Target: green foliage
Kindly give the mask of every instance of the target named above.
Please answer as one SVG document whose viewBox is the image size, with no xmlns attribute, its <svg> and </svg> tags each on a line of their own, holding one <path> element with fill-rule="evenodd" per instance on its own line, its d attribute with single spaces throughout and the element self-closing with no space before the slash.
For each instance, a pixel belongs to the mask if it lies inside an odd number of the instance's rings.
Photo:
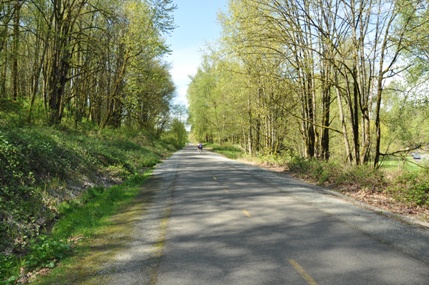
<svg viewBox="0 0 429 285">
<path fill-rule="evenodd" d="M 212 152 L 213 151 L 217 153 L 221 154 L 228 158 L 232 159 L 236 159 L 241 158 L 244 154 L 243 150 L 240 147 L 232 145 L 222 145 L 214 144 L 212 145 L 208 145 L 207 148 L 210 148 Z"/>
<path fill-rule="evenodd" d="M 46 169 L 43 165 L 44 160 L 35 153 L 39 153 L 40 140 L 34 139 L 35 150 L 29 151 L 28 145 L 28 134 L 24 132 L 0 130 L 0 216 L 2 220 L 0 224 L 0 250 L 5 248 L 13 241 L 15 250 L 21 252 L 25 247 L 28 239 L 37 235 L 46 220 L 52 218 L 52 213 L 44 206 L 42 194 L 38 187 L 41 185 L 41 171 Z M 56 166 L 52 171 L 56 172 Z"/>
<path fill-rule="evenodd" d="M 393 182 L 388 189 L 398 200 L 404 201 L 413 205 L 429 207 L 429 177 L 427 171 L 422 171 L 418 172 L 414 171 L 412 172 L 405 172 L 395 178 Z"/>
<path fill-rule="evenodd" d="M 17 126 L 22 126 L 26 123 L 24 121 L 25 115 L 22 102 L 20 102 L 14 101 L 2 98 L 0 98 L 0 126 L 6 126 L 6 125 L 10 127 Z"/>
<path fill-rule="evenodd" d="M 52 236 L 41 235 L 34 239 L 29 240 L 27 247 L 27 253 L 22 257 L 15 256 L 10 254 L 0 254 L 0 259 L 2 266 L 0 269 L 0 280 L 7 284 L 15 282 L 21 273 L 21 267 L 27 272 L 42 267 L 53 268 L 57 262 L 69 254 L 71 249 L 71 243 L 66 241 L 72 237 L 80 235 L 89 236 L 101 226 L 106 225 L 105 218 L 116 212 L 121 206 L 130 201 L 138 195 L 142 184 L 148 176 L 149 172 L 144 174 L 131 176 L 126 182 L 106 189 L 102 187 L 94 187 L 87 190 L 81 197 L 81 198 L 62 203 L 58 210 L 60 215 L 59 220 L 55 225 L 52 232 Z"/>
<path fill-rule="evenodd" d="M 27 270 L 31 270 L 36 268 L 43 267 L 53 268 L 55 266 L 55 262 L 65 257 L 69 253 L 71 249 L 71 245 L 67 242 L 62 240 L 55 239 L 49 236 L 41 235 L 37 239 L 32 241 L 29 247 L 29 254 L 26 256 L 24 265 Z"/>
<path fill-rule="evenodd" d="M 424 146 L 428 144 L 429 126 L 427 118 L 429 114 L 428 107 L 429 102 L 426 97 L 426 80 L 420 79 L 421 82 L 415 82 L 411 90 L 407 95 L 396 90 L 406 90 L 411 87 L 403 82 L 393 82 L 388 90 L 395 90 L 388 93 L 386 97 L 386 108 L 382 114 L 382 118 L 384 122 L 385 127 L 383 131 L 385 135 L 383 142 L 384 149 L 392 150 L 410 148 L 412 149 L 418 146 Z"/>
<path fill-rule="evenodd" d="M 140 174 L 174 150 L 174 146 L 156 140 L 145 132 L 128 129 L 94 131 L 93 127 L 83 131 L 73 130 L 63 126 L 54 128 L 40 127 L 17 127 L 0 129 L 0 259 L 1 263 L 0 280 L 5 280 L 6 276 L 17 276 L 20 267 L 28 268 L 50 265 L 52 260 L 59 258 L 56 253 L 65 250 L 61 241 L 66 241 L 71 234 L 84 233 L 100 224 L 99 219 L 111 213 L 121 205 L 121 200 L 128 199 L 138 191 L 138 187 L 143 181 Z M 124 181 L 131 181 L 123 184 L 125 188 L 114 186 L 107 188 L 96 185 L 114 185 Z M 50 229 L 54 226 L 56 234 L 50 236 Z M 87 185 L 95 185 L 90 189 Z M 60 218 L 58 225 L 54 223 Z M 49 236 L 44 239 L 39 236 Z"/>
<path fill-rule="evenodd" d="M 20 277 L 22 267 L 26 272 L 43 267 L 53 268 L 57 262 L 67 256 L 71 251 L 71 243 L 67 241 L 72 237 L 80 235 L 90 236 L 101 226 L 106 225 L 105 218 L 111 215 L 117 211 L 119 207 L 132 200 L 140 192 L 140 188 L 142 184 L 148 176 L 149 172 L 144 174 L 131 176 L 129 180 L 120 185 L 116 185 L 106 189 L 102 187 L 94 187 L 87 190 L 80 199 L 62 203 L 58 210 L 60 216 L 59 220 L 55 225 L 51 236 L 41 235 L 34 239 L 30 240 L 27 246 L 27 252 L 23 257 L 19 257 L 11 255 L 0 254 L 0 261 L 2 265 L 0 269 L 0 280 L 10 280 L 4 283 L 13 283 Z"/>
<path fill-rule="evenodd" d="M 172 144 L 177 148 L 179 149 L 185 146 L 189 139 L 188 136 L 184 123 L 183 123 L 178 119 L 173 119 L 169 131 L 166 132 L 162 137 L 163 140 Z"/>
<path fill-rule="evenodd" d="M 294 156 L 291 160 L 289 164 L 289 168 L 291 172 L 297 173 L 299 173 L 297 174 L 309 172 L 308 171 L 310 165 L 310 161 L 299 156 Z"/>
<path fill-rule="evenodd" d="M 364 166 L 349 166 L 334 162 L 329 162 L 317 160 L 309 160 L 299 157 L 294 157 L 288 164 L 290 171 L 298 176 L 315 182 L 321 185 L 331 186 L 337 188 L 345 189 L 346 191 L 351 190 L 364 189 L 370 191 L 382 191 L 386 183 L 383 172 L 377 170 L 368 165 Z"/>
<path fill-rule="evenodd" d="M 307 160 L 301 157 L 294 157 L 289 164 L 289 169 L 293 172 L 298 174 L 308 179 L 309 178 L 314 181 L 321 185 L 322 185 L 326 182 L 328 182 L 331 177 L 330 174 L 332 172 L 337 168 L 332 164 L 328 165 L 328 164 L 320 161 L 314 160 Z"/>
<path fill-rule="evenodd" d="M 375 169 L 369 166 L 345 166 L 337 163 L 312 160 L 307 160 L 296 157 L 288 164 L 292 173 L 295 173 L 298 177 L 313 181 L 319 184 L 332 187 L 346 191 L 352 191 L 363 190 L 373 192 L 385 192 L 392 195 L 398 201 L 404 202 L 413 206 L 429 207 L 429 176 L 427 170 L 421 169 L 415 169 L 411 171 L 398 172 L 394 173 L 390 170 L 387 172 L 391 178 L 387 179 L 386 169 Z"/>
<path fill-rule="evenodd" d="M 0 254 L 0 264 L 3 264 L 0 268 L 0 284 L 16 284 L 21 275 L 23 270 L 28 271 L 44 267 L 47 268 L 53 268 L 57 262 L 67 256 L 71 251 L 71 246 L 69 242 L 63 240 L 59 240 L 49 236 L 41 235 L 29 242 L 27 254 L 23 257 L 16 256 L 9 254 Z"/>
<path fill-rule="evenodd" d="M 143 175 L 136 175 L 131 177 L 124 183 L 112 186 L 107 189 L 100 187 L 94 187 L 87 190 L 80 199 L 62 203 L 59 208 L 60 220 L 54 225 L 53 234 L 57 237 L 63 239 L 80 234 L 89 235 L 98 227 L 104 224 L 104 218 L 114 213 L 120 206 L 134 197 L 139 193 L 140 187 L 148 175 L 147 173 Z"/>
<path fill-rule="evenodd" d="M 20 273 L 21 262 L 20 261 L 16 256 L 12 255 L 7 255 L 0 253 L 0 284 L 14 284 L 16 280 L 17 280 Z"/>
</svg>

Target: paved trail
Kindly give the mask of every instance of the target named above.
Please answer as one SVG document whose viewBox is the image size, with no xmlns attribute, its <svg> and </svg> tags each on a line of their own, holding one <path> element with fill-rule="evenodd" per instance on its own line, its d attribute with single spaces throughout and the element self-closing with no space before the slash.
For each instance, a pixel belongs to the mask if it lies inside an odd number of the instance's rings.
<svg viewBox="0 0 429 285">
<path fill-rule="evenodd" d="M 161 190 L 157 202 L 149 213 L 159 213 L 152 218 L 146 218 L 139 230 L 139 242 L 129 247 L 131 252 L 143 254 L 134 256 L 134 260 L 139 260 L 139 266 L 128 267 L 122 260 L 124 270 L 109 284 L 155 284 L 162 285 L 191 284 L 199 285 L 222 284 L 295 284 L 327 285 L 346 284 L 429 284 L 429 229 L 407 225 L 352 204 L 321 189 L 251 166 L 226 159 L 209 152 L 198 153 L 195 147 L 187 147 L 163 163 L 153 174 Z M 141 250 L 141 247 L 153 248 L 153 242 L 145 239 L 147 224 L 155 221 L 158 231 L 157 238 L 164 236 L 165 242 L 162 252 Z M 166 214 L 170 214 L 166 226 L 158 226 Z M 151 267 L 149 271 L 142 271 L 142 267 Z"/>
</svg>

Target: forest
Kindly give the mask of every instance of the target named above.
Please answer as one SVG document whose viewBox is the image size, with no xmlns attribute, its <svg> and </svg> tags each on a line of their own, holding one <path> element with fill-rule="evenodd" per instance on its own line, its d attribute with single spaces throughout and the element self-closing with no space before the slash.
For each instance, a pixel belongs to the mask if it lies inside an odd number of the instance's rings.
<svg viewBox="0 0 429 285">
<path fill-rule="evenodd" d="M 77 126 L 85 122 L 92 122 L 101 128 L 105 127 L 136 126 L 150 130 L 160 134 L 166 125 L 171 101 L 174 93 L 174 86 L 169 71 L 169 65 L 161 59 L 170 51 L 165 42 L 165 35 L 175 29 L 171 13 L 175 6 L 169 1 L 99 1 L 95 0 L 9 1 L 2 0 L 0 6 L 1 16 L 0 37 L 0 99 L 4 101 L 20 102 L 26 111 L 15 119 L 26 123 L 54 125 L 60 124 L 65 120 L 73 123 Z"/>
<path fill-rule="evenodd" d="M 424 153 L 428 145 L 429 126 L 427 118 L 429 114 L 427 91 L 428 68 L 427 61 L 429 6 L 427 1 L 403 0 L 370 0 L 366 1 L 320 0 L 293 1 L 285 0 L 229 0 L 228 12 L 218 14 L 222 29 L 222 37 L 208 48 L 197 74 L 193 78 L 188 90 L 190 121 L 193 132 L 198 139 L 222 144 L 229 143 L 240 145 L 250 155 L 285 155 L 337 162 L 348 165 L 371 165 L 376 168 L 393 156 L 404 159 L 412 152 Z"/>
</svg>

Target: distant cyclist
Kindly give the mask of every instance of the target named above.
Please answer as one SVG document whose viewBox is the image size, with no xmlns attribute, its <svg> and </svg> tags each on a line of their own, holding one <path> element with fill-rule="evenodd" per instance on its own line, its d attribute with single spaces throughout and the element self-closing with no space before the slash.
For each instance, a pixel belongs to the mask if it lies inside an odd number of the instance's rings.
<svg viewBox="0 0 429 285">
<path fill-rule="evenodd" d="M 199 143 L 197 147 L 199 152 L 201 153 L 203 149 L 203 147 L 202 143 Z"/>
</svg>

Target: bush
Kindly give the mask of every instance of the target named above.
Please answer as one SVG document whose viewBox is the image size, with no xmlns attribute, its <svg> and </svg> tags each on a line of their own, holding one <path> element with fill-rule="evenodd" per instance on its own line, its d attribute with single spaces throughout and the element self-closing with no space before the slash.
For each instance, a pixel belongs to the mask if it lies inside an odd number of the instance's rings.
<svg viewBox="0 0 429 285">
<path fill-rule="evenodd" d="M 289 163 L 289 168 L 292 173 L 294 173 L 303 178 L 309 179 L 320 184 L 324 184 L 322 183 L 328 182 L 331 176 L 330 174 L 332 171 L 333 166 L 328 163 L 315 160 L 307 160 L 303 158 L 299 157 L 293 157 Z"/>
<path fill-rule="evenodd" d="M 294 157 L 289 164 L 289 168 L 291 172 L 302 178 L 308 179 L 320 185 L 336 187 L 344 189 L 354 190 L 363 189 L 374 192 L 382 191 L 386 184 L 384 176 L 382 172 L 369 166 L 348 166 L 331 161 L 309 160 L 299 157 Z"/>
<path fill-rule="evenodd" d="M 58 261 L 70 253 L 71 249 L 71 245 L 69 243 L 62 240 L 57 240 L 51 237 L 45 235 L 41 235 L 36 239 L 31 240 L 28 246 L 28 253 L 23 257 L 16 256 L 9 254 L 0 254 L 0 278 L 6 278 L 4 279 L 0 279 L 0 284 L 16 284 L 19 278 L 23 276 L 24 271 L 29 272 L 33 270 L 45 267 L 46 268 L 53 268 Z"/>
<path fill-rule="evenodd" d="M 393 181 L 390 187 L 388 187 L 388 191 L 394 195 L 398 200 L 404 201 L 413 205 L 418 206 L 429 206 L 429 177 L 427 171 L 422 171 L 420 172 L 406 172 L 396 177 Z"/>
<path fill-rule="evenodd" d="M 20 261 L 16 256 L 9 254 L 8 255 L 0 253 L 0 284 L 14 284 L 16 280 L 17 280 L 20 273 L 20 270 L 21 266 Z M 1 279 L 5 277 L 8 279 Z"/>
</svg>

